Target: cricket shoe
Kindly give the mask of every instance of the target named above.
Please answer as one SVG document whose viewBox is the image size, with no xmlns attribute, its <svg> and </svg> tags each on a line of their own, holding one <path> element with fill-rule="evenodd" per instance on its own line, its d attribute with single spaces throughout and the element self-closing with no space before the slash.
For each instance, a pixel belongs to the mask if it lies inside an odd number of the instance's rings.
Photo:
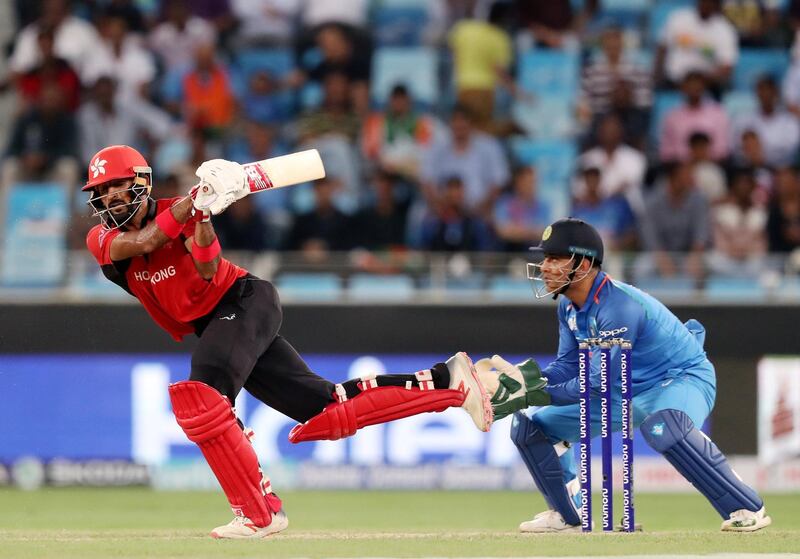
<svg viewBox="0 0 800 559">
<path fill-rule="evenodd" d="M 469 356 L 463 352 L 459 352 L 446 361 L 446 365 L 450 374 L 450 381 L 449 388 L 463 392 L 465 396 L 462 406 L 470 416 L 478 429 L 485 432 L 489 431 L 493 421 L 493 414 L 490 396 L 479 379 L 478 374 Z"/>
<path fill-rule="evenodd" d="M 771 524 L 771 517 L 767 516 L 764 507 L 755 512 L 745 509 L 738 510 L 731 513 L 729 519 L 722 522 L 721 531 L 748 532 L 756 531 Z"/>
<path fill-rule="evenodd" d="M 265 538 L 275 534 L 287 528 L 289 523 L 288 518 L 282 509 L 276 513 L 273 513 L 271 523 L 265 527 L 259 527 L 253 524 L 247 517 L 241 516 L 235 516 L 231 522 L 225 525 L 215 528 L 210 534 L 212 538 L 219 539 L 252 539 Z"/>
<path fill-rule="evenodd" d="M 532 520 L 523 522 L 519 526 L 519 530 L 524 533 L 573 533 L 582 531 L 581 525 L 572 525 L 565 522 L 563 516 L 558 512 L 554 510 L 547 510 L 536 515 Z"/>
</svg>

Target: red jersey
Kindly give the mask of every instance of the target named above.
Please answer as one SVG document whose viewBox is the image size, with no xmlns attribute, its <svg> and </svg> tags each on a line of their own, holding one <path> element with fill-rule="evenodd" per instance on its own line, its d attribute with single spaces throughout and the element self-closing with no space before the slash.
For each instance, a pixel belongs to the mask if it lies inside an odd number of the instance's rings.
<svg viewBox="0 0 800 559">
<path fill-rule="evenodd" d="M 221 258 L 217 271 L 209 282 L 199 275 L 190 252 L 183 242 L 194 235 L 195 221 L 189 221 L 180 236 L 149 254 L 120 261 L 111 261 L 110 249 L 113 239 L 122 232 L 118 229 L 107 230 L 99 224 L 90 230 L 87 236 L 87 246 L 98 262 L 107 278 L 116 283 L 138 299 L 155 322 L 170 333 L 178 342 L 187 334 L 194 333 L 193 322 L 211 312 L 235 281 L 246 274 L 245 270 Z M 181 197 L 151 201 L 144 224 L 155 218 L 156 214 L 169 209 Z"/>
</svg>

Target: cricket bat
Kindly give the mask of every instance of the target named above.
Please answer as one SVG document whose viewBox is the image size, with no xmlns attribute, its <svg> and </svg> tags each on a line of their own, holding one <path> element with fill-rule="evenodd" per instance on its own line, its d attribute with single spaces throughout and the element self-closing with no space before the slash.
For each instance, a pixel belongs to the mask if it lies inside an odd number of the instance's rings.
<svg viewBox="0 0 800 559">
<path fill-rule="evenodd" d="M 294 185 L 324 178 L 326 174 L 319 152 L 315 149 L 303 151 L 255 162 L 244 164 L 251 193 Z"/>
</svg>

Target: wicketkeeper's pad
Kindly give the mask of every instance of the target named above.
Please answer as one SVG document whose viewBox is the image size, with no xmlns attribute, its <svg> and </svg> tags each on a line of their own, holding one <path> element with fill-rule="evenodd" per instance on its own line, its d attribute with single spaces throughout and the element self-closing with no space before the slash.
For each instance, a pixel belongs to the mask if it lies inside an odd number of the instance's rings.
<svg viewBox="0 0 800 559">
<path fill-rule="evenodd" d="M 182 381 L 169 386 L 169 394 L 177 421 L 189 439 L 198 445 L 221 486 L 235 515 L 248 517 L 258 528 L 268 526 L 272 520 L 272 514 L 281 510 L 281 501 L 271 490 L 269 479 L 261 471 L 256 454 L 248 437 L 239 424 L 229 400 L 214 388 L 198 381 Z"/>
</svg>

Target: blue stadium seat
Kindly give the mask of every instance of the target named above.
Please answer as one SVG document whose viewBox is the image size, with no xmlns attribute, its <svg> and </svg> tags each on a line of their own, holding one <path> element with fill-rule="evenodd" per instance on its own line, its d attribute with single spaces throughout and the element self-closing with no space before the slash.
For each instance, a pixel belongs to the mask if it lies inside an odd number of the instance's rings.
<svg viewBox="0 0 800 559">
<path fill-rule="evenodd" d="M 329 273 L 286 273 L 281 275 L 276 279 L 275 284 L 283 298 L 308 301 L 340 301 L 343 291 L 343 281 L 337 274 Z"/>
<path fill-rule="evenodd" d="M 755 301 L 760 301 L 766 298 L 767 292 L 763 285 L 761 285 L 757 278 L 743 278 L 720 276 L 712 276 L 707 281 L 705 287 L 705 295 L 707 299 L 714 301 L 739 302 L 745 303 Z"/>
<path fill-rule="evenodd" d="M 376 8 L 373 14 L 373 35 L 378 46 L 390 46 L 407 47 L 421 45 L 424 31 L 429 22 L 428 11 L 424 5 L 381 5 Z"/>
<path fill-rule="evenodd" d="M 650 133 L 653 141 L 657 141 L 661 134 L 664 119 L 669 112 L 682 104 L 683 100 L 682 93 L 675 91 L 660 91 L 655 94 L 653 108 L 651 114 L 651 124 Z"/>
<path fill-rule="evenodd" d="M 535 299 L 532 282 L 526 278 L 506 276 L 494 276 L 489 281 L 488 292 L 491 300 L 500 302 L 523 301 L 530 301 Z"/>
<path fill-rule="evenodd" d="M 7 287 L 55 287 L 63 283 L 66 272 L 66 245 L 65 238 L 69 216 L 70 201 L 65 188 L 59 184 L 24 183 L 12 185 L 8 194 L 4 239 L 0 269 L 0 285 Z"/>
<path fill-rule="evenodd" d="M 518 83 L 523 90 L 538 95 L 552 94 L 572 99 L 577 95 L 579 84 L 579 73 L 580 65 L 578 53 L 546 50 L 532 50 L 520 55 L 518 62 Z"/>
<path fill-rule="evenodd" d="M 670 0 L 667 2 L 656 1 L 650 12 L 650 17 L 648 25 L 648 40 L 649 44 L 653 45 L 657 44 L 661 35 L 662 31 L 668 20 L 672 12 L 678 9 L 695 6 L 694 0 Z"/>
<path fill-rule="evenodd" d="M 250 48 L 239 51 L 236 58 L 236 62 L 241 72 L 246 77 L 257 71 L 265 71 L 274 76 L 281 77 L 286 76 L 294 67 L 293 53 L 288 49 L 278 48 Z"/>
<path fill-rule="evenodd" d="M 483 289 L 486 279 L 484 274 L 479 272 L 474 272 L 462 277 L 458 277 L 448 276 L 441 281 L 434 281 L 430 276 L 426 276 L 420 279 L 419 286 L 424 289 L 441 288 L 456 291 L 477 291 Z"/>
<path fill-rule="evenodd" d="M 390 91 L 396 84 L 401 83 L 407 86 L 414 101 L 429 106 L 433 105 L 437 102 L 439 94 L 438 73 L 438 58 L 436 53 L 433 49 L 425 47 L 385 47 L 376 49 L 372 62 L 371 100 L 379 106 L 383 106 L 387 101 Z"/>
<path fill-rule="evenodd" d="M 349 278 L 348 295 L 351 300 L 362 301 L 381 301 L 392 302 L 407 301 L 413 298 L 415 290 L 413 279 L 405 275 L 386 275 L 354 274 Z"/>
<path fill-rule="evenodd" d="M 733 72 L 732 85 L 734 90 L 745 90 L 752 91 L 758 79 L 764 75 L 770 75 L 780 83 L 789 65 L 789 55 L 787 51 L 782 49 L 748 49 L 740 50 L 739 59 Z"/>
<path fill-rule="evenodd" d="M 525 131 L 526 135 L 539 139 L 559 139 L 571 137 L 575 133 L 576 127 L 573 102 L 569 99 L 561 96 L 549 95 L 541 95 L 530 101 L 516 101 L 512 106 L 512 115 L 514 119 Z"/>
<path fill-rule="evenodd" d="M 690 297 L 694 294 L 695 286 L 696 281 L 692 278 L 688 277 L 660 278 L 654 277 L 642 278 L 636 282 L 636 286 L 640 289 L 652 295 L 657 298 L 664 298 L 673 299 L 677 298 L 686 299 Z"/>
<path fill-rule="evenodd" d="M 746 114 L 756 112 L 758 105 L 757 99 L 753 91 L 730 91 L 723 95 L 722 103 L 729 117 L 734 121 L 742 116 Z"/>
<path fill-rule="evenodd" d="M 572 177 L 577 150 L 574 143 L 562 140 L 532 140 L 525 138 L 516 138 L 511 140 L 511 149 L 516 158 L 523 164 L 535 165 L 538 172 L 538 177 L 541 183 L 558 184 L 564 185 Z"/>
</svg>

